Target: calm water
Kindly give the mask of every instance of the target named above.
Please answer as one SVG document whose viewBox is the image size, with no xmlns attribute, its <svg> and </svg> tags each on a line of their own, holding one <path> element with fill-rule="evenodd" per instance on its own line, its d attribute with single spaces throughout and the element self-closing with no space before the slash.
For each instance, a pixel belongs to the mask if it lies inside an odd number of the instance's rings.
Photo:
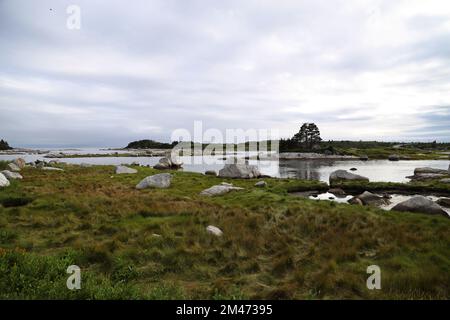
<svg viewBox="0 0 450 320">
<path fill-rule="evenodd" d="M 259 167 L 262 174 L 283 178 L 292 178 L 316 180 L 327 182 L 331 172 L 339 169 L 348 170 L 355 167 L 358 170 L 353 172 L 367 177 L 372 181 L 407 182 L 406 176 L 412 175 L 415 168 L 420 167 L 430 167 L 442 169 L 448 169 L 450 160 L 417 160 L 393 162 L 386 160 L 372 160 L 368 161 L 350 160 L 343 161 L 323 160 L 295 160 L 263 161 L 251 160 L 247 162 Z M 60 161 L 73 164 L 85 163 L 97 165 L 113 165 L 138 163 L 142 165 L 148 165 L 153 166 L 159 161 L 160 157 L 103 157 L 99 158 L 76 158 L 56 159 Z M 226 162 L 221 156 L 212 156 L 208 157 L 182 157 L 181 159 L 184 163 L 184 171 L 203 172 L 207 170 L 220 170 Z M 60 152 L 73 154 L 104 153 L 110 153 L 115 151 L 109 151 L 92 148 L 85 149 L 63 149 L 51 150 L 51 152 Z M 28 162 L 39 160 L 44 160 L 49 161 L 53 159 L 44 158 L 45 155 L 29 154 L 18 155 L 23 158 Z M 11 160 L 17 158 L 17 155 L 0 155 L 0 160 Z"/>
</svg>

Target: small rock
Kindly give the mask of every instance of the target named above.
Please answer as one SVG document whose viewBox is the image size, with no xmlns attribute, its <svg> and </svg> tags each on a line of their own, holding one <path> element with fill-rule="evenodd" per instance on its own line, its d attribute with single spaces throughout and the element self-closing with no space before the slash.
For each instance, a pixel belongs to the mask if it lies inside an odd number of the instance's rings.
<svg viewBox="0 0 450 320">
<path fill-rule="evenodd" d="M 389 161 L 399 161 L 400 159 L 399 155 L 393 154 L 394 155 L 389 155 L 388 158 Z"/>
<path fill-rule="evenodd" d="M 1 173 L 0 174 L 0 187 L 6 187 L 10 185 L 10 183 L 8 179 Z"/>
<path fill-rule="evenodd" d="M 368 161 L 369 159 L 370 158 L 366 155 L 362 155 L 362 157 L 361 155 L 359 159 L 362 161 Z"/>
<path fill-rule="evenodd" d="M 361 200 L 364 205 L 373 205 L 377 206 L 389 204 L 390 202 L 389 200 L 384 197 L 380 196 L 377 195 L 367 191 L 366 191 L 356 197 Z"/>
<path fill-rule="evenodd" d="M 411 176 L 407 176 L 406 178 L 417 181 L 422 181 L 436 179 L 445 177 L 448 174 L 436 173 L 419 173 Z"/>
<path fill-rule="evenodd" d="M 450 208 L 450 198 L 441 198 L 437 200 L 436 203 L 444 207 Z"/>
<path fill-rule="evenodd" d="M 357 168 L 351 168 L 348 170 L 353 171 L 357 171 Z"/>
<path fill-rule="evenodd" d="M 121 166 L 116 166 L 116 174 L 134 174 L 138 172 L 136 169 L 130 168 L 129 168 L 125 166 L 119 165 Z"/>
<path fill-rule="evenodd" d="M 172 175 L 168 173 L 163 173 L 154 175 L 144 178 L 136 187 L 136 189 L 155 188 L 169 188 L 171 184 Z"/>
<path fill-rule="evenodd" d="M 214 235 L 219 237 L 223 235 L 223 231 L 218 228 L 214 226 L 211 226 L 211 225 L 206 228 L 207 232 Z"/>
<path fill-rule="evenodd" d="M 21 158 L 18 158 L 14 160 L 13 163 L 18 167 L 21 169 L 25 168 L 26 164 L 25 160 Z"/>
<path fill-rule="evenodd" d="M 267 183 L 264 181 L 257 181 L 259 182 L 255 183 L 255 187 L 258 187 L 263 188 L 267 186 Z"/>
<path fill-rule="evenodd" d="M 14 163 L 9 163 L 7 166 L 7 167 L 9 170 L 10 171 L 17 172 L 21 171 L 20 167 L 19 167 Z"/>
<path fill-rule="evenodd" d="M 443 183 L 450 183 L 450 178 L 443 178 L 445 179 L 441 179 L 440 182 Z"/>
<path fill-rule="evenodd" d="M 447 170 L 439 169 L 428 167 L 423 167 L 421 168 L 415 168 L 414 173 L 414 175 L 427 174 L 442 174 L 446 175 L 448 173 Z"/>
<path fill-rule="evenodd" d="M 349 200 L 348 201 L 349 204 L 356 205 L 364 205 L 362 201 L 358 197 L 354 197 Z"/>
<path fill-rule="evenodd" d="M 1 172 L 8 180 L 15 179 L 23 179 L 23 178 L 20 174 L 16 172 L 12 172 L 8 170 L 5 170 Z"/>
<path fill-rule="evenodd" d="M 47 171 L 60 171 L 60 172 L 64 171 L 64 170 L 60 168 L 50 167 L 43 167 L 40 169 Z"/>
<path fill-rule="evenodd" d="M 242 190 L 243 188 L 226 185 L 216 185 L 214 186 L 213 186 L 200 192 L 200 195 L 209 196 L 215 196 L 222 195 L 234 190 Z"/>
<path fill-rule="evenodd" d="M 423 196 L 418 195 L 413 197 L 394 206 L 391 210 L 398 211 L 404 211 L 420 213 L 433 214 L 440 214 L 448 216 L 446 212 L 437 204 L 431 200 Z"/>
<path fill-rule="evenodd" d="M 85 168 L 93 167 L 92 166 L 92 164 L 85 163 L 81 163 L 80 166 L 80 167 Z"/>
<path fill-rule="evenodd" d="M 343 189 L 339 188 L 332 188 L 328 190 L 328 193 L 330 193 L 336 196 L 346 196 L 346 192 Z"/>
<path fill-rule="evenodd" d="M 207 170 L 205 173 L 205 175 L 216 176 L 217 176 L 217 172 L 214 170 Z"/>
</svg>

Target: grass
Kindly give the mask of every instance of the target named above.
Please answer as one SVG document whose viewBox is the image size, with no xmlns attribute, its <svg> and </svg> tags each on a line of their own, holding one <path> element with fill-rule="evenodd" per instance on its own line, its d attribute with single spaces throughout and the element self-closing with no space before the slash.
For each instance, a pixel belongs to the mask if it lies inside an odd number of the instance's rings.
<svg viewBox="0 0 450 320">
<path fill-rule="evenodd" d="M 328 187 L 320 182 L 296 180 L 266 179 L 268 188 L 254 188 L 255 180 L 230 180 L 193 173 L 173 171 L 172 186 L 168 189 L 135 190 L 134 186 L 145 177 L 160 171 L 138 167 L 138 175 L 114 175 L 114 167 L 100 166 L 85 168 L 62 164 L 65 172 L 52 172 L 29 168 L 23 169 L 23 181 L 13 181 L 10 187 L 0 189 L 0 299 L 277 299 L 450 299 L 450 293 L 450 221 L 444 217 L 409 213 L 386 212 L 376 208 L 321 202 L 290 196 L 288 191 L 323 190 Z M 246 189 L 211 198 L 200 196 L 199 191 L 226 180 Z M 66 268 L 73 263 L 81 267 L 82 273 L 82 290 L 71 291 L 66 288 Z M 382 269 L 382 290 L 371 291 L 366 288 L 366 267 L 375 264 Z M 223 237 L 217 238 L 205 232 L 208 225 L 215 225 L 225 232 Z"/>
<path fill-rule="evenodd" d="M 389 156 L 394 154 L 398 155 L 401 160 L 436 160 L 449 159 L 448 150 L 443 150 L 433 149 L 427 150 L 418 148 L 410 147 L 405 147 L 397 148 L 385 146 L 384 147 L 352 148 L 336 148 L 341 154 L 350 155 L 359 157 L 365 155 L 369 157 L 369 159 L 388 159 Z"/>
</svg>

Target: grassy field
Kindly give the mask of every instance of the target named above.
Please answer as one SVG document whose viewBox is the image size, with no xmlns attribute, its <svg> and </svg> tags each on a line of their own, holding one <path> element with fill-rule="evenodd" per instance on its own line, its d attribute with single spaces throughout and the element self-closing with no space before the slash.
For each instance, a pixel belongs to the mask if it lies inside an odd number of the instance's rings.
<svg viewBox="0 0 450 320">
<path fill-rule="evenodd" d="M 135 190 L 134 186 L 143 178 L 158 172 L 154 169 L 137 167 L 138 175 L 114 175 L 114 167 L 102 166 L 87 168 L 66 165 L 63 172 L 52 172 L 29 168 L 23 170 L 24 181 L 13 181 L 11 186 L 0 190 L 0 299 L 179 299 L 419 299 L 450 299 L 450 220 L 444 217 L 409 213 L 387 212 L 375 208 L 314 201 L 289 195 L 287 191 L 326 190 L 327 186 L 318 182 L 295 180 L 265 179 L 269 187 L 262 189 L 254 187 L 255 180 L 228 180 L 246 189 L 211 198 L 198 195 L 201 190 L 226 180 L 189 172 L 173 172 L 172 186 L 168 189 Z M 82 273 L 82 290 L 71 291 L 66 288 L 66 268 L 73 264 L 80 266 Z M 382 290 L 366 289 L 367 267 L 376 264 L 382 269 Z M 216 237 L 205 232 L 208 225 L 218 226 L 225 234 L 221 237 Z"/>
</svg>

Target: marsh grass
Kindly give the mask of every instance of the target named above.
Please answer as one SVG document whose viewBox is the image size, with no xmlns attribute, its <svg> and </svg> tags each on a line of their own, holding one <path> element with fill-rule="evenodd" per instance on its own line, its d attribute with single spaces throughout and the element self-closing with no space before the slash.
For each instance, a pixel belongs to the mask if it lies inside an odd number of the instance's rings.
<svg viewBox="0 0 450 320">
<path fill-rule="evenodd" d="M 172 171 L 173 179 L 170 189 L 135 190 L 135 185 L 146 176 L 157 173 L 154 169 L 137 167 L 139 172 L 134 175 L 114 175 L 114 167 L 102 166 L 87 168 L 65 165 L 65 172 L 45 172 L 30 168 L 23 170 L 24 180 L 0 190 L 0 199 L 33 199 L 18 206 L 0 206 L 0 297 L 8 299 L 177 299 L 269 299 L 410 299 L 449 299 L 450 276 L 450 223 L 445 217 L 389 212 L 373 208 L 314 201 L 288 195 L 290 191 L 321 190 L 327 186 L 319 182 L 295 180 L 267 179 L 268 188 L 254 188 L 255 180 L 229 180 L 193 173 Z M 224 180 L 246 189 L 213 198 L 200 196 L 199 192 Z M 73 292 L 66 289 L 66 269 L 72 263 L 82 268 L 82 290 Z M 382 268 L 382 290 L 371 291 L 366 288 L 366 267 L 374 263 Z M 205 231 L 209 224 L 223 229 L 224 235 L 218 239 Z"/>
</svg>

